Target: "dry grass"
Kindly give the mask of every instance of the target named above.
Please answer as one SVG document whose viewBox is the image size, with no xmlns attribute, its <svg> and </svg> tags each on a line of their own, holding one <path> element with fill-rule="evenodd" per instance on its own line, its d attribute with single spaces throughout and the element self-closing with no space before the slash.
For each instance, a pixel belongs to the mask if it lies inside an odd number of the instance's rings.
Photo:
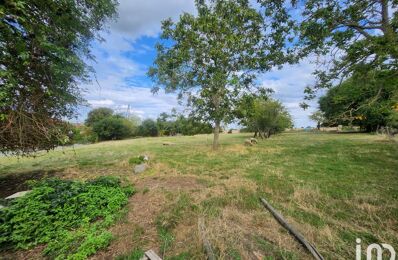
<svg viewBox="0 0 398 260">
<path fill-rule="evenodd" d="M 209 136 L 154 138 L 109 142 L 79 147 L 74 151 L 66 150 L 53 152 L 35 159 L 8 160 L 0 159 L 0 174 L 26 174 L 32 169 L 55 172 L 58 177 L 87 179 L 102 175 L 120 176 L 123 181 L 135 184 L 137 193 L 130 199 L 125 217 L 110 229 L 115 238 L 108 249 L 97 253 L 92 259 L 110 259 L 120 255 L 127 255 L 136 248 L 144 250 L 154 249 L 158 254 L 179 259 L 201 259 L 205 258 L 198 232 L 198 217 L 204 218 L 209 239 L 219 259 L 309 259 L 309 255 L 274 219 L 259 203 L 259 197 L 265 197 L 276 209 L 329 259 L 349 259 L 355 256 L 355 238 L 360 237 L 365 243 L 378 242 L 389 243 L 398 249 L 398 206 L 396 202 L 398 194 L 397 158 L 398 150 L 396 143 L 384 141 L 380 136 L 295 133 L 287 133 L 261 142 L 253 147 L 243 146 L 247 135 L 221 135 L 222 148 L 218 151 L 211 151 Z M 142 154 L 150 155 L 149 169 L 140 175 L 133 174 L 127 159 Z M 36 251 L 20 251 L 11 255 L 20 260 Z M 162 146 L 163 141 L 174 142 L 174 146 Z"/>
</svg>

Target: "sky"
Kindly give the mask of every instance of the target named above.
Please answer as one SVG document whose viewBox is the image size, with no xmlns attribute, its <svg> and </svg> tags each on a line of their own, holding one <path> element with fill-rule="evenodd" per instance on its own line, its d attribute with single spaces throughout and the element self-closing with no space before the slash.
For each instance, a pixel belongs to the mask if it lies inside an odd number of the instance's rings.
<svg viewBox="0 0 398 260">
<path fill-rule="evenodd" d="M 155 85 L 146 75 L 147 70 L 152 64 L 156 55 L 155 45 L 159 40 L 161 21 L 170 17 L 176 21 L 182 12 L 195 13 L 194 0 L 119 0 L 118 13 L 118 18 L 109 24 L 107 30 L 102 33 L 103 42 L 95 41 L 92 46 L 92 52 L 97 59 L 88 63 L 95 69 L 95 76 L 91 82 L 81 86 L 84 90 L 83 96 L 89 104 L 79 108 L 79 114 L 75 121 L 82 122 L 86 117 L 89 110 L 98 107 L 109 107 L 120 113 L 134 113 L 142 119 L 149 118 L 155 119 L 161 112 L 170 112 L 173 107 L 182 112 L 183 108 L 179 105 L 175 94 L 165 94 L 163 90 L 156 94 L 152 94 L 151 89 Z M 316 66 L 308 60 L 304 60 L 300 64 L 287 66 L 280 70 L 275 70 L 259 75 L 258 79 L 262 86 L 274 89 L 273 97 L 281 101 L 292 115 L 295 127 L 315 126 L 315 122 L 310 121 L 308 117 L 316 108 L 316 101 L 312 102 L 311 107 L 305 111 L 299 107 L 299 103 L 303 101 L 303 89 L 314 82 L 313 72 Z"/>
</svg>

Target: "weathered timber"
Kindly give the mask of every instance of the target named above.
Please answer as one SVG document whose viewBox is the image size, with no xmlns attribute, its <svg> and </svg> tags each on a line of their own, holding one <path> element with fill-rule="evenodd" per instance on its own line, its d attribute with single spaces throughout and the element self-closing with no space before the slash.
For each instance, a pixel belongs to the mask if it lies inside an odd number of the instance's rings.
<svg viewBox="0 0 398 260">
<path fill-rule="evenodd" d="M 276 220 L 294 236 L 309 252 L 313 255 L 315 259 L 320 260 L 325 260 L 322 256 L 313 245 L 306 240 L 303 235 L 296 230 L 290 225 L 288 224 L 281 214 L 274 209 L 264 198 L 260 199 L 265 208 L 269 210 Z"/>
</svg>

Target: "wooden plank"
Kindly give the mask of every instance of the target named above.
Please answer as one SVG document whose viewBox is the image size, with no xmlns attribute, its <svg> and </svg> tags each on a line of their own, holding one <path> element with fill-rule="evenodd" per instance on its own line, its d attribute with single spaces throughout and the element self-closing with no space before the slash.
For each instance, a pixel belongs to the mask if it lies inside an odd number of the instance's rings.
<svg viewBox="0 0 398 260">
<path fill-rule="evenodd" d="M 207 255 L 207 259 L 210 260 L 214 260 L 216 259 L 210 243 L 208 239 L 207 239 L 204 222 L 203 218 L 199 218 L 198 221 L 198 227 L 203 246 Z"/>
<path fill-rule="evenodd" d="M 262 203 L 272 214 L 276 220 L 294 236 L 309 252 L 313 255 L 316 260 L 325 260 L 322 256 L 313 245 L 308 242 L 303 236 L 303 235 L 296 230 L 290 225 L 286 222 L 282 215 L 278 212 L 263 198 L 260 199 Z"/>
<path fill-rule="evenodd" d="M 162 260 L 152 249 L 150 250 L 149 250 L 145 252 L 145 256 L 148 257 L 149 260 Z"/>
</svg>

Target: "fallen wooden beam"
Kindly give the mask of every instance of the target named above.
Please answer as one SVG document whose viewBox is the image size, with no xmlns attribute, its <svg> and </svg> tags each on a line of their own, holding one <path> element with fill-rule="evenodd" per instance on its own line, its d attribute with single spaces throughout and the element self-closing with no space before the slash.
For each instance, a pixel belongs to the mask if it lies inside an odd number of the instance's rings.
<svg viewBox="0 0 398 260">
<path fill-rule="evenodd" d="M 150 250 L 149 250 L 145 252 L 143 257 L 139 259 L 142 260 L 162 260 L 152 249 Z"/>
<path fill-rule="evenodd" d="M 313 245 L 306 240 L 301 233 L 300 233 L 296 230 L 290 225 L 288 224 L 281 214 L 274 209 L 264 198 L 260 198 L 261 201 L 265 208 L 269 210 L 278 222 L 292 234 L 309 252 L 313 255 L 315 259 L 320 260 L 325 260 L 322 256 Z"/>
<path fill-rule="evenodd" d="M 207 238 L 205 229 L 204 220 L 203 218 L 199 218 L 198 221 L 198 226 L 199 232 L 207 257 L 208 260 L 214 260 L 216 259 L 210 243 L 208 239 Z"/>
</svg>

